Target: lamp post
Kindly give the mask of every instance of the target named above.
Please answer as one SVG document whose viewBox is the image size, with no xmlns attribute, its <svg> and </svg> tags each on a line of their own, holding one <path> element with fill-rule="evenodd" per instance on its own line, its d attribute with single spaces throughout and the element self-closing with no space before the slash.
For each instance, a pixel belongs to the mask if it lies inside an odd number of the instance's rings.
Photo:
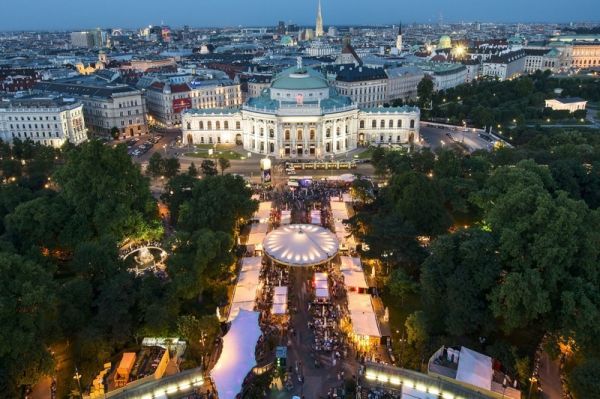
<svg viewBox="0 0 600 399">
<path fill-rule="evenodd" d="M 75 373 L 73 377 L 77 381 L 80 398 L 83 399 L 83 397 L 81 385 L 80 380 L 82 376 L 78 371 L 78 369 L 79 368 L 75 367 Z"/>
<path fill-rule="evenodd" d="M 533 389 L 533 385 L 537 382 L 537 378 L 533 375 L 529 378 L 530 383 L 530 387 L 528 395 L 528 399 L 532 398 L 531 397 L 532 389 Z"/>
</svg>

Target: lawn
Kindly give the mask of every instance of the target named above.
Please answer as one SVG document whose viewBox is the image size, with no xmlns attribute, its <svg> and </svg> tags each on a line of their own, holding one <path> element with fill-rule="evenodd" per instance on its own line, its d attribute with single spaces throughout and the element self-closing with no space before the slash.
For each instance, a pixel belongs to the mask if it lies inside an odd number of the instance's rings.
<svg viewBox="0 0 600 399">
<path fill-rule="evenodd" d="M 371 159 L 373 151 L 375 147 L 371 146 L 370 145 L 367 149 L 359 153 L 354 156 L 355 159 Z"/>
<path fill-rule="evenodd" d="M 238 160 L 243 159 L 243 156 L 239 153 L 235 151 L 235 147 L 231 145 L 218 145 L 216 146 L 208 144 L 200 144 L 195 146 L 194 152 L 188 152 L 184 154 L 185 156 L 199 158 L 208 158 L 213 159 L 224 158 L 230 160 Z M 209 149 L 214 149 L 213 155 L 208 154 Z"/>
</svg>

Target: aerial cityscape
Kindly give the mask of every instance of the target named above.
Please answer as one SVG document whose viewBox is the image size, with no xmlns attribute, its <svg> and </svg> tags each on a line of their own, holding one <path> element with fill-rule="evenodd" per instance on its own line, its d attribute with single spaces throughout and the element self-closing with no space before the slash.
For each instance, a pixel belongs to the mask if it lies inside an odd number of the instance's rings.
<svg viewBox="0 0 600 399">
<path fill-rule="evenodd" d="M 600 7 L 590 0 L 488 3 L 465 0 L 433 2 L 311 0 L 302 2 L 221 0 L 165 2 L 108 0 L 92 4 L 31 0 L 2 5 L 0 43 L 0 398 L 53 399 L 600 399 Z"/>
</svg>

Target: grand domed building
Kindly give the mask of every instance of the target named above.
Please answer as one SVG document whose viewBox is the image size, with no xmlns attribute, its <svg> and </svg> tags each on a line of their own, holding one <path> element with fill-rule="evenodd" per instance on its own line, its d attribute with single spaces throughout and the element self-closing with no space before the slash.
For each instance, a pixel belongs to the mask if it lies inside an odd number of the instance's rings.
<svg viewBox="0 0 600 399">
<path fill-rule="evenodd" d="M 345 153 L 362 145 L 375 144 L 408 144 L 419 139 L 419 124 L 420 112 L 418 107 L 360 108 L 347 97 L 339 95 L 322 74 L 315 69 L 303 67 L 300 58 L 297 66 L 284 70 L 274 78 L 269 88 L 264 90 L 259 97 L 251 98 L 239 109 L 188 109 L 182 116 L 182 140 L 184 144 L 216 144 L 241 143 L 247 151 L 282 158 L 318 158 Z"/>
</svg>

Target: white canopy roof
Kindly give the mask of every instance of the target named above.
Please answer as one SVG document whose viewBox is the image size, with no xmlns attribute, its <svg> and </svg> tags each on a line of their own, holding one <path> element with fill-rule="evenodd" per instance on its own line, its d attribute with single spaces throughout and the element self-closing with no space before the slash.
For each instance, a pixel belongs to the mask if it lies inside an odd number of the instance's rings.
<svg viewBox="0 0 600 399">
<path fill-rule="evenodd" d="M 349 292 L 348 295 L 348 307 L 353 328 L 353 332 L 358 335 L 376 337 L 381 337 L 381 335 L 376 315 L 373 309 L 370 295 L 366 294 L 360 294 Z"/>
<path fill-rule="evenodd" d="M 269 201 L 265 202 L 260 202 L 259 204 L 259 208 L 255 213 L 253 217 L 253 219 L 265 222 L 270 218 L 270 214 L 271 208 L 272 203 Z"/>
<path fill-rule="evenodd" d="M 242 258 L 249 261 L 242 260 L 242 267 L 235 287 L 232 301 L 229 313 L 228 322 L 236 318 L 240 309 L 243 309 L 251 311 L 254 309 L 257 292 L 260 282 L 260 257 Z"/>
<path fill-rule="evenodd" d="M 230 329 L 223 339 L 223 349 L 218 361 L 211 372 L 211 376 L 213 380 L 220 399 L 234 399 L 241 389 L 244 380 L 247 375 L 256 364 L 255 355 L 255 350 L 256 344 L 261 334 L 258 322 L 259 316 L 259 312 L 252 312 L 244 310 L 240 310 L 239 315 L 232 321 Z"/>
<path fill-rule="evenodd" d="M 284 210 L 282 211 L 281 212 L 281 223 L 282 225 L 286 224 L 290 224 L 291 220 L 291 211 L 289 210 Z"/>
<path fill-rule="evenodd" d="M 363 270 L 361 266 L 360 258 L 355 257 L 341 256 L 341 265 L 340 269 L 344 277 L 344 282 L 345 286 L 349 287 L 364 288 L 369 288 L 365 278 Z"/>
<path fill-rule="evenodd" d="M 338 241 L 334 234 L 328 230 L 318 226 L 305 224 L 294 224 L 281 227 L 269 233 L 263 243 L 264 251 L 270 258 L 279 263 L 290 266 L 312 266 L 324 263 L 334 257 L 338 251 L 339 247 Z"/>
<path fill-rule="evenodd" d="M 315 273 L 315 291 L 316 297 L 321 298 L 329 298 L 329 294 L 327 274 L 325 273 Z"/>
<path fill-rule="evenodd" d="M 319 210 L 312 210 L 310 214 L 311 218 L 311 224 L 320 224 L 321 222 L 321 211 Z"/>
<path fill-rule="evenodd" d="M 288 287 L 284 286 L 279 286 L 274 289 L 272 312 L 274 314 L 285 314 L 287 310 Z"/>
<path fill-rule="evenodd" d="M 241 270 L 242 272 L 250 270 L 260 270 L 261 268 L 261 257 L 245 257 L 243 258 L 242 259 L 242 263 Z"/>
<path fill-rule="evenodd" d="M 491 357 L 469 349 L 465 347 L 461 347 L 456 377 L 457 380 L 488 390 L 491 390 L 492 378 L 493 376 L 492 361 Z"/>
</svg>

